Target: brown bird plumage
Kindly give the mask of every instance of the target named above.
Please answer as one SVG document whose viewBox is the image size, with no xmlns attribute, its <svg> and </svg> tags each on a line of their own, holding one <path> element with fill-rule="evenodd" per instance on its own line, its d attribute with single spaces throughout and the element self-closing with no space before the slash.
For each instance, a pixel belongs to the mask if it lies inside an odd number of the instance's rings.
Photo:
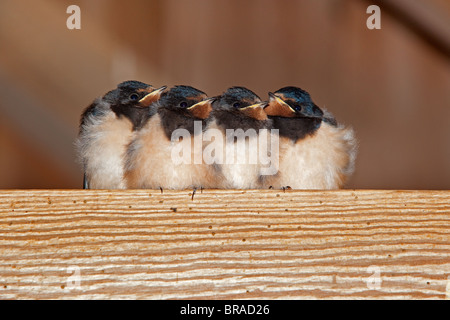
<svg viewBox="0 0 450 320">
<path fill-rule="evenodd" d="M 274 128 L 279 129 L 280 143 L 280 162 L 278 174 L 266 180 L 266 187 L 281 188 L 290 187 L 294 189 L 337 189 L 343 186 L 354 170 L 357 148 L 357 143 L 353 129 L 337 123 L 330 113 L 322 110 L 313 103 L 308 93 L 300 88 L 290 87 L 285 87 L 270 95 L 270 99 L 265 111 L 273 121 Z"/>
<path fill-rule="evenodd" d="M 268 133 L 267 136 L 267 144 L 270 149 L 270 132 L 272 120 L 269 119 L 263 109 L 265 105 L 255 93 L 243 87 L 232 87 L 223 93 L 221 97 L 213 104 L 212 120 L 208 126 L 208 130 L 214 130 L 219 133 L 218 139 L 223 142 L 222 150 L 217 150 L 213 160 L 216 172 L 222 174 L 224 179 L 220 180 L 219 188 L 250 189 L 260 188 L 264 179 L 264 169 L 269 165 L 262 165 L 259 150 L 259 138 L 260 130 L 266 129 Z M 231 135 L 226 132 L 231 129 L 235 131 L 228 131 Z"/>
<path fill-rule="evenodd" d="M 84 188 L 95 189 L 122 189 L 126 187 L 123 176 L 124 168 L 124 156 L 127 146 L 130 142 L 136 129 L 140 126 L 144 115 L 150 105 L 158 99 L 164 88 L 156 90 L 153 86 L 137 81 L 127 81 L 119 84 L 116 89 L 110 91 L 102 97 L 96 99 L 82 114 L 78 138 L 75 143 L 78 157 L 84 168 Z"/>
<path fill-rule="evenodd" d="M 152 106 L 145 123 L 128 148 L 126 160 L 126 171 L 125 175 L 128 188 L 171 189 L 182 189 L 213 188 L 217 183 L 219 176 L 214 174 L 213 168 L 204 164 L 202 156 L 203 145 L 202 147 L 201 135 L 208 121 L 212 101 L 208 99 L 205 93 L 192 87 L 186 86 L 175 86 L 162 96 L 158 103 Z M 182 139 L 176 134 L 182 134 Z"/>
</svg>

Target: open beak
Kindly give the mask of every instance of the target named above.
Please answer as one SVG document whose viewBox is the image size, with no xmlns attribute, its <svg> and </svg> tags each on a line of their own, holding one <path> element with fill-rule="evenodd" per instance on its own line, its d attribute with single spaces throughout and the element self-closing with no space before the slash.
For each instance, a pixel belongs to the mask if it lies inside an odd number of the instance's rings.
<svg viewBox="0 0 450 320">
<path fill-rule="evenodd" d="M 210 98 L 199 102 L 186 109 L 187 110 L 196 118 L 201 119 L 206 119 L 210 116 L 209 115 L 212 110 L 212 105 L 217 99 L 215 96 L 214 98 Z"/>
<path fill-rule="evenodd" d="M 269 92 L 269 102 L 265 108 L 264 111 L 265 111 L 267 115 L 271 116 L 290 117 L 294 117 L 295 115 L 295 111 L 285 102 L 279 97 L 273 93 Z"/>
<path fill-rule="evenodd" d="M 267 115 L 264 109 L 267 105 L 266 101 L 265 102 L 255 104 L 239 109 L 239 111 L 243 112 L 248 116 L 257 120 L 263 121 L 264 120 L 268 120 Z"/>
<path fill-rule="evenodd" d="M 153 91 L 145 96 L 139 101 L 139 105 L 143 107 L 148 107 L 153 103 L 157 101 L 158 101 L 161 96 L 161 95 L 167 88 L 167 86 L 163 86 L 163 87 Z"/>
</svg>

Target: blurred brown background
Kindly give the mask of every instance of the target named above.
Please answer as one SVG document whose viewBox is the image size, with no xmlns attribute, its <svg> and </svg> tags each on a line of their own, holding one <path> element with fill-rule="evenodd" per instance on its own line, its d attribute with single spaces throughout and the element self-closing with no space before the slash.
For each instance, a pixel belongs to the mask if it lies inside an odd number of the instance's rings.
<svg viewBox="0 0 450 320">
<path fill-rule="evenodd" d="M 450 189 L 450 2 L 446 0 L 404 0 L 382 1 L 348 0 L 151 0 L 39 0 L 0 0 L 0 188 L 81 188 L 82 172 L 75 160 L 73 145 L 81 112 L 95 97 L 102 95 L 123 80 L 136 79 L 158 86 L 164 85 L 189 84 L 215 96 L 231 85 L 247 86 L 266 100 L 267 93 L 286 85 L 299 86 L 309 91 L 317 105 L 328 108 L 341 122 L 354 126 L 360 142 L 356 173 L 349 184 L 349 188 L 422 189 Z M 381 6 L 381 30 L 370 30 L 366 28 L 367 8 L 371 3 Z M 81 30 L 66 29 L 67 7 L 73 4 L 81 7 Z"/>
</svg>

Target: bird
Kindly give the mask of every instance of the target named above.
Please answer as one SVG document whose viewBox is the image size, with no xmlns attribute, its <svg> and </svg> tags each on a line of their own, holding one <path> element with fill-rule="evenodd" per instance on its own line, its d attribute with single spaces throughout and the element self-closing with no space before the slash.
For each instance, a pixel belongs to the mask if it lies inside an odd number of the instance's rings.
<svg viewBox="0 0 450 320">
<path fill-rule="evenodd" d="M 262 162 L 262 156 L 270 148 L 271 136 L 269 132 L 273 123 L 264 111 L 265 104 L 256 93 L 247 88 L 239 86 L 234 86 L 226 90 L 213 104 L 213 109 L 207 131 L 217 132 L 210 135 L 214 136 L 214 142 L 223 141 L 222 145 L 211 148 L 207 145 L 205 149 L 206 157 L 212 164 L 217 174 L 221 174 L 223 178 L 217 188 L 224 189 L 257 189 L 261 187 L 267 170 L 271 167 L 270 159 Z M 266 147 L 264 151 L 260 148 L 264 143 Z M 214 151 L 206 152 L 207 149 L 213 149 Z"/>
<path fill-rule="evenodd" d="M 178 85 L 164 93 L 156 104 L 152 105 L 147 114 L 144 124 L 130 144 L 127 150 L 125 165 L 126 186 L 131 189 L 166 189 L 179 190 L 204 188 L 213 188 L 219 175 L 215 175 L 211 167 L 204 164 L 202 153 L 203 145 L 202 140 L 202 134 L 208 122 L 214 98 L 210 98 L 202 91 L 190 86 Z"/>
<path fill-rule="evenodd" d="M 279 172 L 266 180 L 267 186 L 277 189 L 339 189 L 343 186 L 354 171 L 357 149 L 357 142 L 353 128 L 338 123 L 332 114 L 327 110 L 319 108 L 312 100 L 308 92 L 298 87 L 288 86 L 269 94 L 269 100 L 264 110 L 273 122 L 273 128 L 279 130 Z"/>
<path fill-rule="evenodd" d="M 142 120 L 150 105 L 157 101 L 166 88 L 166 86 L 157 89 L 151 85 L 139 81 L 132 80 L 122 82 L 114 89 L 93 101 L 82 113 L 78 136 L 75 142 L 76 152 L 84 170 L 83 189 L 125 189 L 124 172 L 124 157 L 127 146 L 131 141 L 134 134 L 142 124 Z"/>
</svg>

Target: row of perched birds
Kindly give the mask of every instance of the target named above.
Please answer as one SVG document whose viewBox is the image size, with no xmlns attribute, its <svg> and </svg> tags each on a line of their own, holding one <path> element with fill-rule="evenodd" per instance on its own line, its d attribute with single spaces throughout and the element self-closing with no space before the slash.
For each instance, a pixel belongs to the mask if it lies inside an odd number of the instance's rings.
<svg viewBox="0 0 450 320">
<path fill-rule="evenodd" d="M 353 130 L 338 123 L 329 112 L 318 107 L 307 92 L 297 87 L 285 87 L 269 94 L 268 100 L 264 102 L 252 91 L 243 87 L 232 87 L 219 96 L 209 98 L 204 92 L 189 86 L 162 87 L 158 89 L 150 85 L 137 81 L 126 81 L 96 100 L 83 112 L 76 146 L 79 158 L 84 168 L 84 189 L 187 189 L 208 188 L 257 189 L 265 188 L 284 189 L 334 189 L 342 187 L 354 169 L 356 153 L 356 140 Z M 248 158 L 259 153 L 260 144 L 250 142 L 263 141 L 269 144 L 269 164 L 261 159 L 251 162 Z M 214 152 L 210 152 L 211 161 L 205 161 L 205 157 L 198 157 L 199 150 L 197 141 L 201 141 L 200 152 L 205 152 L 212 143 L 217 142 Z M 228 136 L 229 129 L 255 130 L 256 135 Z M 194 161 L 174 162 L 174 155 L 181 150 L 191 150 L 191 154 L 183 155 Z M 214 129 L 214 139 L 195 140 L 199 134 L 206 134 L 210 129 Z M 235 154 L 237 161 L 224 161 L 218 158 L 220 154 L 228 156 L 236 150 L 241 150 Z M 173 133 L 181 129 L 185 134 L 178 140 L 174 140 Z M 233 149 L 244 138 L 247 149 Z M 261 139 L 261 129 L 267 129 L 269 133 Z M 273 170 L 268 173 L 263 171 L 270 165 Z M 224 139 L 221 145 L 216 139 Z"/>
</svg>

